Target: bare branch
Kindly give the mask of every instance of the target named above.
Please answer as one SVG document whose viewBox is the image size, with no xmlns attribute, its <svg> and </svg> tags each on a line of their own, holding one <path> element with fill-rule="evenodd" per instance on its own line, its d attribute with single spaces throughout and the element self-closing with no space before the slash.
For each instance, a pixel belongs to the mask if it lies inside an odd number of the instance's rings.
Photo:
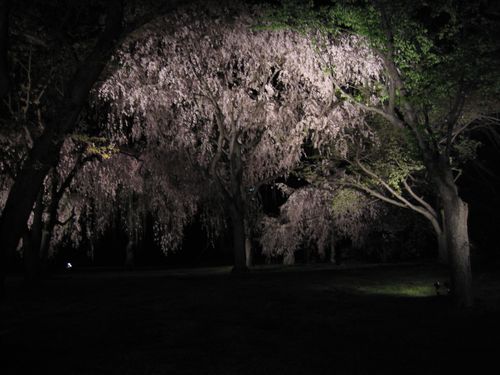
<svg viewBox="0 0 500 375">
<path fill-rule="evenodd" d="M 409 206 L 408 205 L 394 199 L 392 199 L 380 193 L 361 184 L 351 183 L 346 183 L 342 185 L 344 186 L 351 187 L 365 192 L 387 203 L 403 208 L 409 208 Z"/>
<path fill-rule="evenodd" d="M 425 207 L 437 220 L 438 216 L 436 212 L 432 206 L 426 202 L 423 198 L 418 196 L 409 185 L 406 180 L 405 181 L 404 179 L 403 184 L 405 188 L 412 197 L 420 204 L 424 207 Z"/>
<path fill-rule="evenodd" d="M 457 121 L 463 108 L 465 102 L 465 98 L 464 87 L 463 79 L 461 79 L 456 93 L 454 102 L 450 111 L 445 119 L 445 123 L 447 127 L 447 131 L 445 149 L 445 155 L 447 159 L 450 154 L 452 142 L 454 138 L 454 129 L 457 124 Z"/>
</svg>

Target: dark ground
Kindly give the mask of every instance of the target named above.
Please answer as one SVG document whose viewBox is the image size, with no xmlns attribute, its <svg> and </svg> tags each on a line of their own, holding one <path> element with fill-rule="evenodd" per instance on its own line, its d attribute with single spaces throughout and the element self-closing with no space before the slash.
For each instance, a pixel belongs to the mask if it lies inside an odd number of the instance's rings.
<svg viewBox="0 0 500 375">
<path fill-rule="evenodd" d="M 115 272 L 74 272 L 49 279 L 37 290 L 26 292 L 17 278 L 9 279 L 9 296 L 1 308 L 0 345 L 0 374 L 237 374 L 445 374 L 449 372 L 479 374 L 494 373 L 500 352 L 500 278 L 493 272 L 477 274 L 475 278 L 479 308 L 469 313 L 458 312 L 451 308 L 447 297 L 436 297 L 432 282 L 444 279 L 442 270 L 434 265 L 356 267 L 312 266 L 287 268 L 261 268 L 247 275 L 237 276 L 229 274 L 229 267 L 196 270 Z M 496 365 L 486 372 L 489 363 Z"/>
</svg>

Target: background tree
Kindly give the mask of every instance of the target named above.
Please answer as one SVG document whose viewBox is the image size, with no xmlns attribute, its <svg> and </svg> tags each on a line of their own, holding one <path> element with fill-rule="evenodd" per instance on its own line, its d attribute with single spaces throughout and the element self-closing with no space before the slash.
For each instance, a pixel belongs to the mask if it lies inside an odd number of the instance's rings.
<svg viewBox="0 0 500 375">
<path fill-rule="evenodd" d="M 48 69 L 37 69 L 36 82 L 43 82 L 45 78 L 51 77 L 48 91 L 52 94 L 44 103 L 40 103 L 41 112 L 45 125 L 39 136 L 35 139 L 27 157 L 22 164 L 9 191 L 0 221 L 0 235 L 2 242 L 0 253 L 1 280 L 3 285 L 6 255 L 16 248 L 42 184 L 49 170 L 55 166 L 64 140 L 72 133 L 79 122 L 81 112 L 86 107 L 90 90 L 99 77 L 110 56 L 119 37 L 137 28 L 158 15 L 168 11 L 176 6 L 177 1 L 132 0 L 125 3 L 120 0 L 103 2 L 99 0 L 86 2 L 22 0 L 13 3 L 10 9 L 9 36 L 17 38 L 9 43 L 11 47 L 16 46 L 20 49 L 30 51 L 36 46 L 42 49 L 46 58 L 35 59 L 37 66 L 50 65 Z M 9 72 L 17 70 L 16 52 L 11 48 L 8 55 L 13 57 Z M 15 93 L 20 81 L 11 81 L 14 88 L 9 91 Z"/>
<path fill-rule="evenodd" d="M 312 185 L 296 189 L 280 184 L 280 188 L 288 195 L 288 199 L 280 208 L 280 213 L 278 217 L 266 216 L 262 219 L 262 234 L 260 238 L 263 254 L 269 257 L 282 255 L 284 264 L 293 264 L 295 260 L 295 253 L 302 249 L 308 252 L 314 251 L 321 261 L 327 258 L 331 263 L 339 263 L 342 254 L 336 252 L 336 245 L 340 239 L 349 239 L 356 248 L 361 248 L 372 230 L 377 227 L 377 219 L 384 211 L 382 206 L 379 202 L 367 199 L 366 195 L 357 191 L 345 188 L 332 182 L 328 183 L 323 180 L 320 186 L 317 179 L 312 179 Z"/>
<path fill-rule="evenodd" d="M 1 273 L 0 278 L 2 293 L 4 281 L 5 261 L 7 254 L 15 249 L 25 227 L 34 203 L 49 170 L 56 165 L 59 153 L 65 138 L 76 126 L 81 111 L 87 100 L 87 96 L 92 86 L 99 76 L 103 68 L 115 42 L 121 31 L 122 15 L 122 6 L 121 1 L 110 1 L 108 5 L 107 20 L 104 31 L 84 62 L 78 63 L 78 68 L 64 86 L 63 99 L 57 101 L 58 105 L 53 105 L 47 115 L 47 124 L 43 132 L 35 141 L 29 155 L 23 163 L 15 178 L 14 182 L 10 189 L 0 220 L 0 238 L 2 238 L 2 247 L 0 253 Z"/>
<path fill-rule="evenodd" d="M 281 185 L 281 189 L 289 194 L 287 200 L 280 208 L 280 215 L 276 218 L 268 216 L 262 219 L 262 234 L 260 238 L 263 254 L 268 257 L 277 256 L 283 256 L 283 264 L 295 264 L 295 253 L 303 248 L 308 254 L 314 252 L 322 259 L 329 256 L 331 261 L 335 263 L 335 247 L 334 228 L 331 207 L 332 196 L 329 191 L 308 187 L 300 188 L 295 190 Z"/>
</svg>

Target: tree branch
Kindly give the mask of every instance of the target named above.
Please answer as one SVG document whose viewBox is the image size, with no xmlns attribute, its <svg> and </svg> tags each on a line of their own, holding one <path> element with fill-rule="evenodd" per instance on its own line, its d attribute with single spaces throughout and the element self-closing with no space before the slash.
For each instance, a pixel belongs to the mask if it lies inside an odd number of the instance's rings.
<svg viewBox="0 0 500 375">
<path fill-rule="evenodd" d="M 445 154 L 446 158 L 449 158 L 452 142 L 455 137 L 453 136 L 455 127 L 458 119 L 463 108 L 465 101 L 464 87 L 463 79 L 461 79 L 455 97 L 454 103 L 450 111 L 447 115 L 445 119 L 445 124 L 447 128 L 447 132 L 445 148 Z"/>
<path fill-rule="evenodd" d="M 417 195 L 409 185 L 405 179 L 403 182 L 404 187 L 413 198 L 426 209 L 427 209 L 437 220 L 438 216 L 436 212 L 433 207 L 429 204 L 422 198 Z"/>
<path fill-rule="evenodd" d="M 350 182 L 352 183 L 344 183 L 343 186 L 351 187 L 365 192 L 372 196 L 377 198 L 387 203 L 403 208 L 409 208 L 409 206 L 396 200 L 390 198 L 380 193 L 361 184 L 354 183 Z"/>
<path fill-rule="evenodd" d="M 400 207 L 405 206 L 403 207 L 409 208 L 419 213 L 428 219 L 432 222 L 437 220 L 437 216 L 433 208 L 431 212 L 427 209 L 426 205 L 419 206 L 411 202 L 396 191 L 392 188 L 380 177 L 361 164 L 358 159 L 356 163 L 360 169 L 369 176 L 377 180 L 397 201 L 401 202 Z M 380 198 L 384 194 L 377 193 L 376 197 Z M 388 198 L 386 197 L 385 202 Z M 420 200 L 417 201 L 420 203 Z"/>
</svg>

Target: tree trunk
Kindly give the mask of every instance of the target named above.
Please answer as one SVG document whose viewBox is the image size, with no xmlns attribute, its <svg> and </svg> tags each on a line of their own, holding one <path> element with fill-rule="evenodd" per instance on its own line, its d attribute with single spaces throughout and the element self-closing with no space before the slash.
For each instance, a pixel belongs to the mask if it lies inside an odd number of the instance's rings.
<svg viewBox="0 0 500 375">
<path fill-rule="evenodd" d="M 50 200 L 48 212 L 48 220 L 44 223 L 42 233 L 40 249 L 41 267 L 41 271 L 44 276 L 48 274 L 48 263 L 50 243 L 51 243 L 53 232 L 57 222 L 57 214 L 59 203 L 61 196 L 58 195 L 57 189 L 57 185 L 55 181 L 55 176 L 56 174 L 54 169 L 54 175 L 52 179 L 52 184 L 50 192 Z"/>
<path fill-rule="evenodd" d="M 35 244 L 33 244 L 31 232 L 27 230 L 23 237 L 23 243 L 22 248 L 23 254 L 24 276 L 24 281 L 25 285 L 29 286 L 33 286 L 36 282 L 38 278 L 39 262 L 39 257 L 37 253 Z"/>
<path fill-rule="evenodd" d="M 91 239 L 89 239 L 89 246 L 88 255 L 90 259 L 91 265 L 94 265 L 95 252 L 94 241 Z"/>
<path fill-rule="evenodd" d="M 248 268 L 252 267 L 253 263 L 253 255 L 252 242 L 248 235 L 245 238 L 245 247 L 246 261 L 246 265 Z"/>
<path fill-rule="evenodd" d="M 246 259 L 246 239 L 247 231 L 245 219 L 245 201 L 244 192 L 242 188 L 243 170 L 241 154 L 241 146 L 236 140 L 236 133 L 234 133 L 233 138 L 232 145 L 230 149 L 229 167 L 230 173 L 230 191 L 226 191 L 225 195 L 228 202 L 230 215 L 232 222 L 234 262 L 233 272 L 243 272 L 248 271 Z M 236 132 L 236 129 L 232 130 Z"/>
<path fill-rule="evenodd" d="M 473 306 L 473 302 L 472 276 L 470 258 L 470 247 L 468 229 L 468 205 L 460 198 L 448 157 L 444 154 L 433 156 L 429 154 L 424 154 L 427 169 L 435 186 L 439 194 L 440 204 L 442 208 L 442 232 L 437 232 L 440 249 L 440 258 L 448 261 L 450 269 L 451 293 L 457 307 L 464 308 L 469 308 Z M 446 242 L 446 248 L 442 245 Z M 445 248 L 447 253 L 443 253 Z"/>
<path fill-rule="evenodd" d="M 42 192 L 40 192 L 37 197 L 37 201 L 33 213 L 33 222 L 30 229 L 26 228 L 26 231 L 23 237 L 23 258 L 25 270 L 24 277 L 24 281 L 26 285 L 34 285 L 40 277 L 41 273 L 40 250 L 41 242 L 42 238 L 43 214 L 44 209 Z"/>
<path fill-rule="evenodd" d="M 449 258 L 447 241 L 446 232 L 445 230 L 441 230 L 441 232 L 437 233 L 438 251 L 438 259 L 439 263 L 445 265 L 449 264 Z"/>
<path fill-rule="evenodd" d="M 467 222 L 468 216 L 468 207 L 466 203 L 461 200 L 459 196 L 452 191 L 441 192 L 443 202 L 445 221 L 445 233 L 449 258 L 449 264 L 451 268 L 451 290 L 457 306 L 468 308 L 473 306 L 473 297 L 469 239 Z"/>
<path fill-rule="evenodd" d="M 40 250 L 40 268 L 41 276 L 44 277 L 48 274 L 49 270 L 49 253 L 48 255 L 52 233 L 48 230 L 46 225 L 42 231 Z"/>
<path fill-rule="evenodd" d="M 51 164 L 55 162 L 57 155 L 51 141 L 49 132 L 45 132 L 41 137 L 37 139 L 28 159 L 24 163 L 23 167 L 19 172 L 13 185 L 10 190 L 2 215 L 0 222 L 0 237 L 2 241 L 0 254 L 1 258 L 1 276 L 2 292 L 5 272 L 5 264 L 7 257 L 14 252 L 24 231 L 34 204 Z"/>
<path fill-rule="evenodd" d="M 16 249 L 24 230 L 38 193 L 49 170 L 56 165 L 60 150 L 65 137 L 75 128 L 81 111 L 88 99 L 88 94 L 100 75 L 107 62 L 118 37 L 121 33 L 122 19 L 122 1 L 118 0 L 108 1 L 108 9 L 106 27 L 93 50 L 77 69 L 74 76 L 67 84 L 65 97 L 58 113 L 48 124 L 42 135 L 36 140 L 33 148 L 18 174 L 9 192 L 0 221 L 0 237 L 2 241 L 2 246 L 0 250 L 0 297 L 4 297 L 5 265 L 7 256 Z"/>
<path fill-rule="evenodd" d="M 435 232 L 438 248 L 438 259 L 439 263 L 445 265 L 449 264 L 448 245 L 446 239 L 446 230 L 444 226 L 445 219 L 444 218 L 444 212 L 441 212 L 442 219 L 440 222 L 438 218 L 432 217 L 430 218 L 426 216 L 426 217 L 431 223 Z"/>
<path fill-rule="evenodd" d="M 283 264 L 286 265 L 294 265 L 295 263 L 295 257 L 294 252 L 286 252 L 283 258 Z"/>
<path fill-rule="evenodd" d="M 334 241 L 331 241 L 329 248 L 329 262 L 333 264 L 337 264 L 336 253 L 335 245 Z"/>
<path fill-rule="evenodd" d="M 135 245 L 134 240 L 130 238 L 128 241 L 126 248 L 125 268 L 129 270 L 133 269 L 135 265 L 135 250 L 134 252 Z"/>
<path fill-rule="evenodd" d="M 443 228 L 441 241 L 446 241 L 447 256 L 450 269 L 451 293 L 457 306 L 463 308 L 469 308 L 473 306 L 473 300 L 472 279 L 470 257 L 470 247 L 467 221 L 468 219 L 468 206 L 459 196 L 457 186 L 447 160 L 441 158 L 438 163 L 431 165 L 429 169 L 434 182 L 438 190 L 443 210 Z"/>
<path fill-rule="evenodd" d="M 233 247 L 234 259 L 234 265 L 233 272 L 244 272 L 248 270 L 246 260 L 246 240 L 243 213 L 234 206 L 233 204 L 230 210 L 230 215 L 232 222 Z"/>
</svg>

